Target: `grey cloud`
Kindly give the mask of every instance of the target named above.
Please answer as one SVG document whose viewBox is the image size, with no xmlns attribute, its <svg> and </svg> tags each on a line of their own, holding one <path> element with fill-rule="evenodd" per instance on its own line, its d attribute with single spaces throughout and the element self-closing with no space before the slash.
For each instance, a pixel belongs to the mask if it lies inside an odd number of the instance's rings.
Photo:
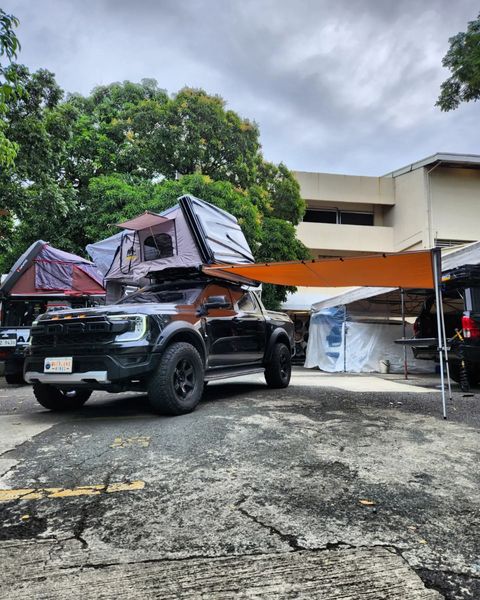
<svg viewBox="0 0 480 600">
<path fill-rule="evenodd" d="M 476 134 L 480 105 L 465 106 L 452 114 L 442 114 L 434 106 L 440 82 L 447 76 L 440 64 L 451 37 L 479 12 L 475 0 L 448 1 L 386 0 L 229 0 L 136 0 L 45 0 L 35 3 L 24 0 L 4 0 L 5 9 L 14 12 L 21 20 L 22 61 L 32 68 L 45 67 L 55 72 L 60 83 L 66 90 L 87 93 L 94 85 L 119 80 L 155 77 L 161 86 L 173 93 L 184 85 L 198 86 L 223 96 L 234 110 L 260 124 L 265 158 L 285 162 L 292 168 L 378 175 L 437 151 L 480 152 Z"/>
</svg>

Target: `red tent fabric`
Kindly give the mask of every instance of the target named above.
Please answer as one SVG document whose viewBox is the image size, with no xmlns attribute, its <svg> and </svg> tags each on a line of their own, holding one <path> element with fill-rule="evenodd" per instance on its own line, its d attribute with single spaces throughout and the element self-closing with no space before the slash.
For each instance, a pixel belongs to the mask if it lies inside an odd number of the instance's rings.
<svg viewBox="0 0 480 600">
<path fill-rule="evenodd" d="M 30 246 L 26 252 L 16 261 L 0 288 L 0 296 L 15 296 L 58 295 L 73 296 L 104 295 L 103 278 L 93 263 L 79 256 L 56 249 L 41 239 Z"/>
</svg>

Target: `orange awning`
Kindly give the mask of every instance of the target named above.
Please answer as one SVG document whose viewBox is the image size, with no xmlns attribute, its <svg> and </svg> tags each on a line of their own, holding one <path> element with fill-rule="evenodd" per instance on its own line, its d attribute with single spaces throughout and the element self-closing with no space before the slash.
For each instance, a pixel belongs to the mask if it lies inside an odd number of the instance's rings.
<svg viewBox="0 0 480 600">
<path fill-rule="evenodd" d="M 434 288 L 434 251 L 430 250 L 329 259 L 257 264 L 218 265 L 209 267 L 203 267 L 204 272 L 211 275 L 226 273 L 243 277 L 250 280 L 267 283 L 290 286 L 327 287 L 359 286 L 413 288 Z"/>
</svg>

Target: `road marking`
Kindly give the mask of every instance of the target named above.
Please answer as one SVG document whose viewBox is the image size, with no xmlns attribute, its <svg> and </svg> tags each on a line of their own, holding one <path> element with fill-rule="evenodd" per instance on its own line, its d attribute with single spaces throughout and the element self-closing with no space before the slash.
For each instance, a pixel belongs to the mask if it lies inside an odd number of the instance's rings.
<svg viewBox="0 0 480 600">
<path fill-rule="evenodd" d="M 144 481 L 138 480 L 133 482 L 113 483 L 106 485 L 93 485 L 79 486 L 72 488 L 29 488 L 0 490 L 0 503 L 19 499 L 24 500 L 33 500 L 47 498 L 59 498 L 98 495 L 104 493 L 113 493 L 125 491 L 135 491 L 144 489 L 145 485 Z"/>
<path fill-rule="evenodd" d="M 111 445 L 112 448 L 123 448 L 135 446 L 144 447 L 149 447 L 151 437 L 147 436 L 135 436 L 137 437 L 124 438 L 120 437 L 116 437 Z"/>
</svg>

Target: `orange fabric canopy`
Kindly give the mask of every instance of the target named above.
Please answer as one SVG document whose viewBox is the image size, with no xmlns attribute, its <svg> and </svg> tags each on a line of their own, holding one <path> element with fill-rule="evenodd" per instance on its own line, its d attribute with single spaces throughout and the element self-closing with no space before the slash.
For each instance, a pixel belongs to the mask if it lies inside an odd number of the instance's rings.
<svg viewBox="0 0 480 600">
<path fill-rule="evenodd" d="M 211 275 L 228 273 L 259 282 L 290 286 L 330 287 L 359 286 L 413 288 L 434 288 L 434 251 L 430 250 L 409 252 L 317 260 L 255 264 L 203 266 L 203 271 Z"/>
</svg>

